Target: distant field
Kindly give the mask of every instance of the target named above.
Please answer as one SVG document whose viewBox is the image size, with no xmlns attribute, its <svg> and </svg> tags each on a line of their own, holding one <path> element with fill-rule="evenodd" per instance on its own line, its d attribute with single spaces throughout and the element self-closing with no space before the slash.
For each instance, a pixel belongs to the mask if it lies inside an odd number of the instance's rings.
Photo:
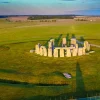
<svg viewBox="0 0 100 100">
<path fill-rule="evenodd" d="M 69 22 L 49 22 L 45 23 L 33 21 L 34 22 L 9 22 L 0 19 L 0 100 L 66 100 L 65 97 L 71 99 L 71 98 L 82 97 L 86 97 L 96 95 L 100 95 L 100 72 L 99 74 L 100 66 L 100 48 L 92 47 L 91 48 L 91 49 L 96 51 L 94 52 L 96 53 L 84 56 L 67 58 L 54 58 L 42 57 L 33 53 L 34 54 L 29 53 L 30 49 L 33 49 L 37 43 L 42 43 L 40 44 L 45 45 L 50 38 L 58 38 L 61 33 L 63 38 L 64 37 L 68 34 L 73 35 L 71 34 L 75 34 L 78 39 L 82 36 L 88 41 L 93 44 L 95 44 L 100 45 L 100 23 L 98 22 L 78 22 L 72 21 L 69 25 Z M 66 79 L 61 73 L 66 72 L 71 73 L 72 77 L 72 79 Z M 61 85 L 63 84 L 68 84 L 66 85 Z M 58 83 L 58 86 L 54 86 L 57 85 Z M 49 86 L 47 85 L 50 84 Z M 59 98 L 61 97 L 62 99 Z M 54 99 L 57 98 L 59 99 Z"/>
</svg>

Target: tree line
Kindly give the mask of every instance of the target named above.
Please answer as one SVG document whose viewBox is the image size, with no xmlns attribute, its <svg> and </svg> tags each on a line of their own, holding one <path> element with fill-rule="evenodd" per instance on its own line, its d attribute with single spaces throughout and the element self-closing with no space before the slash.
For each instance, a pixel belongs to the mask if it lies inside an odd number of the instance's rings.
<svg viewBox="0 0 100 100">
<path fill-rule="evenodd" d="M 34 16 L 30 16 L 29 15 L 28 20 L 33 20 L 46 19 L 74 19 L 75 16 L 73 15 L 32 15 Z"/>
</svg>

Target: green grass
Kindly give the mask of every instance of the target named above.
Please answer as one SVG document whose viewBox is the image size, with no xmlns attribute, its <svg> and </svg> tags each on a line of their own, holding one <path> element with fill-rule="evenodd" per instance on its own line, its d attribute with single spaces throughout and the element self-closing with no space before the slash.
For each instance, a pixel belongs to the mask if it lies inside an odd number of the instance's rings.
<svg viewBox="0 0 100 100">
<path fill-rule="evenodd" d="M 34 48 L 35 44 L 40 43 L 43 45 L 52 37 L 53 38 L 58 38 L 58 37 L 61 33 L 63 38 L 68 32 L 71 36 L 71 34 L 75 34 L 78 39 L 82 36 L 91 43 L 100 45 L 100 23 L 95 23 L 97 22 L 91 23 L 92 22 L 86 23 L 82 23 L 66 24 L 58 25 L 56 24 L 48 26 L 39 26 L 38 27 L 39 23 L 33 22 L 12 22 L 0 21 L 0 79 L 4 80 L 8 80 L 9 81 L 7 82 L 0 82 L 0 99 L 3 100 L 34 100 L 43 100 L 41 99 L 46 100 L 44 98 L 48 99 L 52 98 L 54 100 L 56 98 L 51 96 L 56 96 L 61 95 L 62 97 L 67 96 L 68 98 L 83 97 L 88 95 L 91 96 L 95 95 L 99 95 L 100 91 L 100 72 L 99 74 L 100 66 L 100 48 L 98 48 L 92 47 L 91 49 L 95 50 L 95 53 L 93 54 L 88 55 L 84 56 L 67 58 L 52 58 L 44 57 L 37 55 L 34 52 L 33 54 L 29 53 L 30 49 Z M 61 84 L 65 83 L 69 85 L 63 86 L 38 86 L 33 84 L 39 84 L 37 83 L 48 84 Z M 66 72 L 71 73 L 72 77 L 72 79 L 66 79 L 61 73 Z M 10 84 L 9 80 L 20 82 L 19 84 Z M 26 85 L 22 83 L 25 82 L 30 83 Z M 24 26 L 31 26 L 29 27 L 22 27 Z"/>
</svg>

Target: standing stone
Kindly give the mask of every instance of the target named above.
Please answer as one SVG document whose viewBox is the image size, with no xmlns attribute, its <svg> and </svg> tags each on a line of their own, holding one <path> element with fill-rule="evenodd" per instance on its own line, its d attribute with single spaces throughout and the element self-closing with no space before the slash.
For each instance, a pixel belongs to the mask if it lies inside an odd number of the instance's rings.
<svg viewBox="0 0 100 100">
<path fill-rule="evenodd" d="M 77 56 L 78 49 L 76 47 L 74 50 L 73 48 L 72 56 Z"/>
<path fill-rule="evenodd" d="M 88 51 L 90 51 L 90 43 L 89 45 L 88 41 L 84 41 L 84 48 Z"/>
<path fill-rule="evenodd" d="M 85 49 L 85 47 L 83 47 L 83 55 L 85 55 L 86 54 Z"/>
<path fill-rule="evenodd" d="M 45 46 L 43 49 L 44 54 L 42 55 L 47 56 L 47 50 Z"/>
<path fill-rule="evenodd" d="M 63 38 L 62 41 L 62 46 L 65 47 L 66 45 L 66 38 Z"/>
<path fill-rule="evenodd" d="M 74 47 L 73 43 L 72 45 L 71 43 L 70 47 Z"/>
<path fill-rule="evenodd" d="M 54 57 L 58 57 L 58 49 L 54 49 Z"/>
<path fill-rule="evenodd" d="M 78 48 L 78 56 L 84 55 L 83 54 L 83 48 Z"/>
<path fill-rule="evenodd" d="M 41 45 L 40 50 L 40 55 L 43 56 L 44 54 L 43 47 Z"/>
<path fill-rule="evenodd" d="M 84 41 L 84 48 L 87 49 L 88 45 L 88 41 Z"/>
<path fill-rule="evenodd" d="M 52 48 L 48 48 L 48 57 L 52 57 Z"/>
<path fill-rule="evenodd" d="M 60 57 L 64 57 L 64 49 L 62 47 L 60 50 Z"/>
<path fill-rule="evenodd" d="M 51 39 L 50 42 L 52 42 L 53 47 L 54 45 L 54 39 Z"/>
<path fill-rule="evenodd" d="M 71 44 L 74 44 L 75 46 L 76 42 L 76 38 L 71 38 Z"/>
<path fill-rule="evenodd" d="M 84 47 L 86 50 L 86 47 L 87 41 L 84 41 Z"/>
<path fill-rule="evenodd" d="M 47 50 L 45 46 L 41 46 L 40 49 L 40 55 L 43 56 L 47 56 Z"/>
<path fill-rule="evenodd" d="M 69 57 L 71 57 L 71 51 L 68 47 L 67 49 L 66 56 Z"/>
<path fill-rule="evenodd" d="M 87 51 L 90 51 L 90 44 L 88 44 Z"/>
<path fill-rule="evenodd" d="M 35 52 L 36 54 L 40 54 L 40 49 L 39 45 L 36 45 L 35 48 Z"/>
<path fill-rule="evenodd" d="M 53 44 L 50 40 L 48 43 L 48 48 L 52 48 Z"/>
<path fill-rule="evenodd" d="M 35 53 L 37 53 L 37 51 L 38 45 L 35 45 Z"/>
<path fill-rule="evenodd" d="M 35 50 L 30 50 L 30 53 L 33 53 L 34 51 Z"/>
<path fill-rule="evenodd" d="M 75 48 L 78 49 L 78 44 L 75 44 Z"/>
</svg>

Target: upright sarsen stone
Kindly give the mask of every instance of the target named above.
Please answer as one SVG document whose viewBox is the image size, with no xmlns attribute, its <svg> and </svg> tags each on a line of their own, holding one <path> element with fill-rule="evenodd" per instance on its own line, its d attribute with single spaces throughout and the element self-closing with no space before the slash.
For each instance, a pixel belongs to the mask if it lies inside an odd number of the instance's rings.
<svg viewBox="0 0 100 100">
<path fill-rule="evenodd" d="M 44 55 L 43 46 L 41 46 L 40 49 L 40 55 L 43 56 Z"/>
<path fill-rule="evenodd" d="M 47 56 L 47 50 L 45 46 L 41 46 L 40 49 L 40 55 L 43 56 Z"/>
<path fill-rule="evenodd" d="M 88 44 L 87 51 L 90 51 L 90 44 Z"/>
<path fill-rule="evenodd" d="M 48 43 L 48 48 L 52 48 L 53 44 L 50 40 Z"/>
<path fill-rule="evenodd" d="M 50 48 L 48 48 L 48 57 L 52 57 L 52 49 Z"/>
<path fill-rule="evenodd" d="M 84 48 L 87 49 L 87 46 L 88 42 L 86 41 L 84 41 Z"/>
<path fill-rule="evenodd" d="M 75 48 L 78 49 L 78 44 L 75 44 Z"/>
<path fill-rule="evenodd" d="M 84 41 L 84 48 L 88 51 L 90 51 L 90 43 L 89 45 L 88 41 Z"/>
<path fill-rule="evenodd" d="M 84 55 L 83 54 L 83 48 L 78 48 L 78 56 Z"/>
<path fill-rule="evenodd" d="M 67 57 L 71 57 L 71 52 L 70 48 L 67 48 L 66 51 L 66 55 Z"/>
<path fill-rule="evenodd" d="M 60 50 L 60 57 L 64 57 L 64 49 L 62 47 Z"/>
<path fill-rule="evenodd" d="M 36 54 L 40 54 L 40 46 L 39 45 L 35 45 L 35 52 Z"/>
<path fill-rule="evenodd" d="M 49 41 L 52 42 L 52 46 L 54 46 L 55 43 L 53 42 L 56 40 L 52 39 Z"/>
<path fill-rule="evenodd" d="M 83 48 L 83 52 L 82 50 L 84 56 L 86 53 L 84 46 Z"/>
<path fill-rule="evenodd" d="M 66 45 L 66 38 L 63 38 L 62 41 L 62 47 L 65 47 Z"/>
<path fill-rule="evenodd" d="M 43 49 L 44 54 L 42 55 L 47 56 L 47 50 L 45 46 Z"/>
<path fill-rule="evenodd" d="M 71 38 L 71 44 L 75 45 L 76 43 L 76 38 Z"/>
<path fill-rule="evenodd" d="M 77 56 L 78 50 L 76 47 L 74 50 L 73 48 L 72 55 L 73 56 Z"/>
<path fill-rule="evenodd" d="M 58 49 L 54 49 L 54 57 L 58 57 Z"/>
</svg>

